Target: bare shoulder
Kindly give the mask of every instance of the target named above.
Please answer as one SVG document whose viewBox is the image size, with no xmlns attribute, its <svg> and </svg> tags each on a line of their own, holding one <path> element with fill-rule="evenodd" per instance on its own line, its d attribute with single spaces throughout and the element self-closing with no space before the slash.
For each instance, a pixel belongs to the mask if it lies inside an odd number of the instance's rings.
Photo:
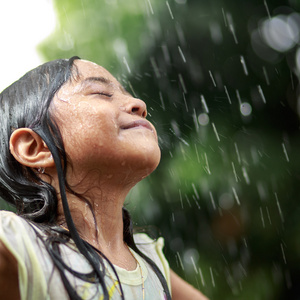
<svg viewBox="0 0 300 300">
<path fill-rule="evenodd" d="M 172 299 L 175 300 L 207 300 L 209 299 L 191 285 L 185 281 L 180 277 L 173 271 L 171 269 L 170 275 L 171 279 Z"/>
<path fill-rule="evenodd" d="M 0 240 L 0 299 L 15 300 L 19 300 L 20 298 L 18 280 L 18 267 L 16 259 L 3 243 Z"/>
</svg>

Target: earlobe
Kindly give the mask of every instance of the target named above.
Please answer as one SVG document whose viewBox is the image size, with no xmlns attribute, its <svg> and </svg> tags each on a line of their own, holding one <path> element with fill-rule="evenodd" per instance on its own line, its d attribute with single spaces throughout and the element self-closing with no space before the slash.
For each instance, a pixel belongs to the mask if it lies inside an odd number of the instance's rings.
<svg viewBox="0 0 300 300">
<path fill-rule="evenodd" d="M 15 130 L 12 134 L 10 138 L 10 152 L 18 162 L 25 166 L 36 168 L 45 168 L 54 166 L 54 161 L 50 151 L 45 143 L 39 135 L 32 130 L 28 128 L 20 128 Z"/>
</svg>

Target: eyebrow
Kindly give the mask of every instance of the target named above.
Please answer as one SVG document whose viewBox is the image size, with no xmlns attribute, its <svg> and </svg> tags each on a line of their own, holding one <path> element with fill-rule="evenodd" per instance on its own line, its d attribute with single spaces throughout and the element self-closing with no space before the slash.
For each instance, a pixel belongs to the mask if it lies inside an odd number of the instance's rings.
<svg viewBox="0 0 300 300">
<path fill-rule="evenodd" d="M 106 78 L 104 77 L 89 77 L 85 79 L 84 79 L 82 83 L 84 84 L 88 82 L 101 82 L 107 84 L 111 84 L 112 82 Z"/>
</svg>

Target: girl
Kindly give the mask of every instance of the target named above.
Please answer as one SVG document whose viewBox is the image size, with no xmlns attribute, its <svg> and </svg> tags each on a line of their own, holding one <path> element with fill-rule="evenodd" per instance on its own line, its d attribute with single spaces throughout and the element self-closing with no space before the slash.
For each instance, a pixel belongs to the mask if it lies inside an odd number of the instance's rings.
<svg viewBox="0 0 300 300">
<path fill-rule="evenodd" d="M 29 72 L 1 93 L 0 98 L 1 119 L 0 124 L 1 151 L 0 156 L 0 197 L 16 207 L 17 214 L 1 211 L 0 216 L 0 299 L 170 299 L 186 299 L 206 299 L 203 295 L 172 272 L 162 252 L 163 239 L 153 240 L 144 234 L 133 234 L 131 220 L 128 212 L 123 206 L 126 195 L 135 184 L 150 174 L 158 166 L 160 155 L 155 128 L 146 118 L 146 106 L 143 101 L 132 97 L 107 70 L 96 64 L 74 57 L 68 60 L 51 61 Z"/>
</svg>

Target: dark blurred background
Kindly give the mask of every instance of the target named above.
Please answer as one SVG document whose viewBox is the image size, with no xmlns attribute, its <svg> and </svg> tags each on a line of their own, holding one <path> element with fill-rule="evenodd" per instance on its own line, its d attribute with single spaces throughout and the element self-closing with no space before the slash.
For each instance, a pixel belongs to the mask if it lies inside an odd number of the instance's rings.
<svg viewBox="0 0 300 300">
<path fill-rule="evenodd" d="M 146 101 L 150 120 L 154 123 L 158 131 L 162 155 L 161 164 L 151 176 L 140 183 L 129 195 L 127 205 L 133 216 L 136 226 L 145 228 L 165 237 L 165 252 L 172 268 L 211 299 L 300 299 L 300 209 L 299 196 L 300 176 L 299 87 L 300 65 L 300 2 L 296 0 L 226 0 L 130 0 L 54 0 L 59 22 L 54 33 L 38 47 L 46 60 L 69 57 L 76 55 L 104 66 L 135 96 Z"/>
</svg>

